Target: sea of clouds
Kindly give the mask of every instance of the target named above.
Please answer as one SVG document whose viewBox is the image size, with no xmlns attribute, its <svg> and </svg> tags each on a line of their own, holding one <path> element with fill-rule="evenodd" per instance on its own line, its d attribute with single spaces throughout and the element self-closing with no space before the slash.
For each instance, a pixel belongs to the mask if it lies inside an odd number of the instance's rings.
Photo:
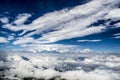
<svg viewBox="0 0 120 80">
<path fill-rule="evenodd" d="M 6 80 L 26 80 L 28 77 L 28 80 L 34 80 L 38 79 L 49 80 L 120 80 L 120 57 L 116 55 L 104 53 L 66 53 L 62 54 L 64 53 L 48 53 L 48 51 L 47 51 L 43 53 L 18 52 L 14 51 L 10 52 L 5 52 L 1 51 L 0 56 L 1 56 L 0 61 L 0 75 L 1 79 Z"/>
</svg>

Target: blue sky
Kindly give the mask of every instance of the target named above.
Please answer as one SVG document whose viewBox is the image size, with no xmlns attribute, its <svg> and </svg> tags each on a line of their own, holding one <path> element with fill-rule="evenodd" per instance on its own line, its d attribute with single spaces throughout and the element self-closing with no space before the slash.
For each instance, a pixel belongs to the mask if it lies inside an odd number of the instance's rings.
<svg viewBox="0 0 120 80">
<path fill-rule="evenodd" d="M 14 1 L 8 0 L 1 0 L 0 5 L 0 49 L 5 50 L 11 50 L 15 49 L 18 50 L 24 48 L 29 50 L 30 48 L 36 50 L 35 47 L 38 49 L 42 46 L 45 45 L 58 45 L 56 46 L 62 45 L 69 46 L 74 45 L 80 48 L 81 49 L 89 49 L 97 51 L 108 52 L 117 52 L 117 54 L 120 50 L 120 14 L 117 13 L 120 13 L 120 0 L 115 1 L 113 0 L 22 0 L 24 1 L 18 0 L 12 0 Z"/>
</svg>

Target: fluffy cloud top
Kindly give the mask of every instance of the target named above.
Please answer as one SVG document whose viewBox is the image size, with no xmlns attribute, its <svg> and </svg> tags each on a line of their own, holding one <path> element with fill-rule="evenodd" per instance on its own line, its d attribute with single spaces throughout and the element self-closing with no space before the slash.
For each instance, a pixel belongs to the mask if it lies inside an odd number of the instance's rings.
<svg viewBox="0 0 120 80">
<path fill-rule="evenodd" d="M 28 78 L 32 78 L 48 80 L 54 79 L 58 80 L 62 79 L 69 80 L 106 80 L 119 80 L 120 78 L 119 74 L 120 74 L 119 70 L 120 64 L 120 58 L 114 55 L 108 54 L 94 54 L 96 53 L 90 54 L 79 54 L 75 53 L 74 55 L 72 54 L 41 54 L 28 53 L 16 52 L 11 52 L 11 55 L 9 51 L 8 54 L 6 53 L 7 55 L 2 57 L 2 59 L 0 62 L 0 69 L 1 69 L 0 73 L 0 77 L 4 74 L 3 79 L 9 79 L 13 80 L 14 79 L 24 79 L 25 77 Z M 4 55 L 5 54 L 1 53 L 0 54 Z"/>
</svg>

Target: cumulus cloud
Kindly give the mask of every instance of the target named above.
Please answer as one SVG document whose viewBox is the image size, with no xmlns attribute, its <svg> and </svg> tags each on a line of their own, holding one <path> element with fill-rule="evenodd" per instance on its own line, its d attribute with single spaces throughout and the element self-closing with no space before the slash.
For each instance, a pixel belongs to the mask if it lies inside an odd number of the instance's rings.
<svg viewBox="0 0 120 80">
<path fill-rule="evenodd" d="M 118 56 L 109 54 L 98 54 L 94 53 L 90 54 L 82 54 L 74 53 L 74 55 L 72 54 L 48 54 L 36 54 L 32 53 L 14 52 L 8 52 L 8 53 L 0 62 L 0 69 L 1 69 L 0 73 L 4 72 L 2 73 L 4 74 L 0 74 L 0 76 L 3 75 L 4 75 L 3 79 L 17 79 L 30 78 L 43 79 L 47 80 L 52 79 L 56 79 L 61 80 L 59 79 L 72 80 L 110 80 L 118 80 L 120 79 L 119 72 L 120 63 L 120 59 Z M 5 67 L 4 68 L 4 69 L 1 68 Z M 93 76 L 94 74 L 94 78 Z"/>
<path fill-rule="evenodd" d="M 44 52 L 45 51 L 54 53 L 58 52 L 56 53 L 62 53 L 71 52 L 71 53 L 75 51 L 75 52 L 79 51 L 77 52 L 81 51 L 77 48 L 79 47 L 74 45 L 70 45 L 56 44 L 37 44 L 39 43 L 35 44 L 32 43 L 32 44 L 27 45 L 29 44 L 23 44 L 19 46 L 23 47 L 26 51 L 36 53 Z M 45 52 L 45 53 L 46 53 L 47 52 Z"/>
<path fill-rule="evenodd" d="M 84 53 L 92 53 L 94 51 L 90 49 L 84 49 L 79 52 Z M 97 52 L 97 51 L 96 50 L 96 52 Z"/>
<path fill-rule="evenodd" d="M 90 79 L 95 80 L 114 80 L 113 76 L 114 77 L 113 75 L 115 74 L 113 74 L 109 76 L 107 75 L 109 75 L 109 71 L 106 72 L 106 69 L 105 71 L 103 70 L 98 70 L 91 72 L 88 73 L 81 70 L 75 70 L 77 71 L 72 71 L 64 72 L 66 73 L 62 74 L 62 78 L 64 79 L 71 80 L 92 80 Z M 94 74 L 94 78 L 93 76 Z M 104 75 L 103 76 L 103 74 L 104 74 Z"/>
<path fill-rule="evenodd" d="M 96 40 L 77 40 L 77 42 L 99 42 L 103 40 L 98 39 L 94 39 Z"/>
<path fill-rule="evenodd" d="M 5 43 L 10 42 L 4 37 L 0 37 L 0 43 Z"/>
<path fill-rule="evenodd" d="M 95 51 L 91 49 L 87 48 L 81 49 L 83 48 L 79 48 L 81 47 L 76 45 L 71 45 L 57 44 L 37 44 L 39 43 L 35 44 L 34 43 L 30 44 L 29 43 L 27 44 L 23 43 L 19 43 L 14 45 L 18 45 L 19 44 L 22 48 L 21 47 L 22 51 L 34 53 L 38 54 L 36 53 L 46 53 L 44 54 L 48 53 L 57 54 L 55 53 L 60 54 L 67 54 L 80 53 L 84 53 L 82 54 L 89 53 L 101 53 L 99 51 Z"/>
</svg>

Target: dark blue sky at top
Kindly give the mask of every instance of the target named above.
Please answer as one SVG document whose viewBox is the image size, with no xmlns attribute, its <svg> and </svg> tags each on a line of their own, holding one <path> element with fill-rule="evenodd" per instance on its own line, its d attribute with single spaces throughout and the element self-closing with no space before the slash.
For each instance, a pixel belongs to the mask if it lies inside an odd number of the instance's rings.
<svg viewBox="0 0 120 80">
<path fill-rule="evenodd" d="M 9 15 L 14 17 L 15 16 L 18 14 L 23 13 L 32 13 L 36 15 L 33 15 L 32 19 L 34 19 L 45 14 L 46 13 L 51 12 L 56 10 L 60 10 L 66 8 L 71 8 L 78 5 L 83 4 L 89 1 L 90 0 L 11 0 L 13 1 L 9 0 L 1 0 L 0 3 L 0 13 L 2 14 L 4 14 L 2 13 L 7 14 L 6 12 L 9 12 Z"/>
<path fill-rule="evenodd" d="M 30 23 L 37 18 L 45 14 L 46 13 L 55 11 L 60 10 L 66 8 L 72 8 L 78 5 L 80 5 L 86 3 L 91 0 L 0 0 L 0 17 L 6 16 L 9 17 L 11 23 L 13 21 L 18 14 L 27 13 L 33 14 L 32 15 L 32 16 L 26 24 L 29 24 Z M 109 30 L 99 34 L 95 34 L 83 37 L 70 39 L 66 40 L 62 40 L 54 43 L 60 44 L 77 45 L 78 45 L 83 48 L 88 48 L 96 50 L 105 51 L 109 51 L 116 52 L 120 51 L 120 39 L 113 39 L 113 34 L 119 33 L 120 31 L 120 29 L 118 28 L 116 29 Z M 100 42 L 87 42 L 79 43 L 81 42 L 76 42 L 76 41 L 81 39 L 102 39 L 102 41 Z M 5 31 L 8 32 L 8 34 L 6 34 L 0 33 L 0 37 L 1 36 L 7 37 L 10 32 L 11 34 L 12 32 L 12 31 L 5 29 L 4 29 L 1 27 L 2 23 L 0 23 L 0 29 L 1 31 Z M 93 24 L 91 25 L 98 25 L 103 24 L 106 22 L 104 21 L 99 21 Z M 3 48 L 3 45 L 5 46 L 4 47 L 8 45 L 12 45 L 12 44 L 1 44 L 1 47 L 0 48 Z M 116 21 L 118 22 L 111 22 L 111 26 L 108 27 L 112 27 L 113 24 L 116 23 L 120 22 L 120 21 Z M 33 36 L 36 38 L 41 37 L 38 35 Z M 16 32 L 17 35 L 20 32 Z"/>
</svg>

